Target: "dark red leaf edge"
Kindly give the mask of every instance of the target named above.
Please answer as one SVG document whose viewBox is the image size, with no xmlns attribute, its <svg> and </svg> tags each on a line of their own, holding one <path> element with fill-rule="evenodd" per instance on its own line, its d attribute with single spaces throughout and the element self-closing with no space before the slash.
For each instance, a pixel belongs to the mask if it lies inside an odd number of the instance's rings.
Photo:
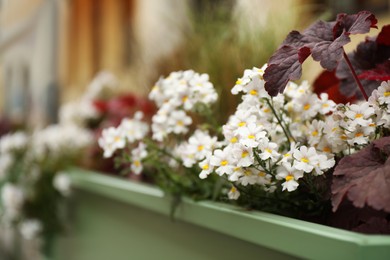
<svg viewBox="0 0 390 260">
<path fill-rule="evenodd" d="M 268 62 L 268 66 L 264 74 L 265 84 L 265 88 L 271 96 L 275 96 L 279 93 L 283 92 L 289 80 L 295 80 L 300 78 L 302 70 L 302 64 L 311 53 L 313 59 L 320 62 L 321 66 L 328 70 L 334 70 L 343 56 L 343 46 L 350 41 L 349 34 L 355 34 L 366 33 L 372 28 L 376 28 L 377 21 L 374 15 L 367 11 L 362 11 L 352 15 L 340 14 L 335 22 L 329 22 L 319 21 L 315 23 L 302 33 L 295 31 L 290 32 L 282 44 L 278 49 L 271 57 Z"/>
<path fill-rule="evenodd" d="M 334 170 L 332 188 L 332 201 L 333 211 L 336 211 L 341 203 L 347 198 L 352 202 L 355 207 L 361 208 L 367 205 L 377 210 L 383 210 L 390 213 L 390 159 L 390 137 L 382 137 L 358 152 L 352 155 L 342 158 Z"/>
</svg>

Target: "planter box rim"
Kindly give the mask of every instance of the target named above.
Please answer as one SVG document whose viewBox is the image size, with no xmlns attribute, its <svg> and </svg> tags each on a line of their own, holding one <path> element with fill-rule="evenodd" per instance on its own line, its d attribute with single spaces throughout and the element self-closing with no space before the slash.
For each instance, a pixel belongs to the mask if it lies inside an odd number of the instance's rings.
<svg viewBox="0 0 390 260">
<path fill-rule="evenodd" d="M 210 201 L 194 201 L 188 198 L 183 198 L 175 213 L 174 218 L 235 237 L 255 244 L 263 246 L 296 256 L 304 258 L 323 259 L 331 257 L 340 257 L 342 252 L 343 259 L 390 259 L 390 235 L 366 235 L 317 224 L 259 211 L 250 211 L 228 204 Z M 155 212 L 169 216 L 171 212 L 171 206 L 172 198 L 164 195 L 163 191 L 154 186 L 77 168 L 73 168 L 69 170 L 73 185 L 77 189 L 90 192 L 149 210 Z M 297 242 L 293 240 L 310 239 L 320 239 L 322 250 L 306 248 L 304 241 Z"/>
</svg>

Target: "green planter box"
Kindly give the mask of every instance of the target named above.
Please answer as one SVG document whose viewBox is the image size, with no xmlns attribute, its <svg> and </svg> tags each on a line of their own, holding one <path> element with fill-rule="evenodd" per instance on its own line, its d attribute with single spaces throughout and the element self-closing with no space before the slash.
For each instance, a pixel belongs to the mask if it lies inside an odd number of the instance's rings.
<svg viewBox="0 0 390 260">
<path fill-rule="evenodd" d="M 200 202 L 185 199 L 176 211 L 175 220 L 169 218 L 171 199 L 165 196 L 161 190 L 147 185 L 80 170 L 73 170 L 72 175 L 75 189 L 72 206 L 73 212 L 71 229 L 68 234 L 58 239 L 54 251 L 55 259 L 95 260 L 106 259 L 229 259 L 293 259 L 297 258 L 318 259 L 390 259 L 390 236 L 372 235 L 364 235 L 261 212 L 250 212 L 228 205 L 208 201 Z"/>
</svg>

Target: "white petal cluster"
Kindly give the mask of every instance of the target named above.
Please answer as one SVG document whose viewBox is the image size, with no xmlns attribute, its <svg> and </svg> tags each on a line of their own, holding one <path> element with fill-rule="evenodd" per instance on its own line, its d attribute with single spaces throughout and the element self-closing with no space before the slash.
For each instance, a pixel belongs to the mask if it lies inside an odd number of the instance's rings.
<svg viewBox="0 0 390 260">
<path fill-rule="evenodd" d="M 29 240 L 36 238 L 42 230 L 42 224 L 39 220 L 35 219 L 28 219 L 21 222 L 19 228 L 20 232 L 24 239 Z"/>
<path fill-rule="evenodd" d="M 69 176 L 66 172 L 57 172 L 53 180 L 53 185 L 55 189 L 65 197 L 70 195 L 71 191 L 71 180 Z"/>
<path fill-rule="evenodd" d="M 192 123 L 192 118 L 186 114 L 191 111 L 197 103 L 202 103 L 208 105 L 213 103 L 217 100 L 218 96 L 207 74 L 200 74 L 190 70 L 184 71 L 172 72 L 168 77 L 159 79 L 149 94 L 149 98 L 154 101 L 159 109 L 152 119 L 152 124 L 153 140 L 162 141 L 169 133 L 180 134 L 184 134 L 188 132 L 188 128 Z"/>
<path fill-rule="evenodd" d="M 28 136 L 23 132 L 16 132 L 14 133 L 7 134 L 1 137 L 0 142 L 0 153 L 4 154 L 12 152 L 16 150 L 20 150 L 25 149 L 28 143 Z"/>
<path fill-rule="evenodd" d="M 320 175 L 335 165 L 333 157 L 331 144 L 322 142 L 326 126 L 325 118 L 336 109 L 336 104 L 325 94 L 318 96 L 311 92 L 309 85 L 305 82 L 300 85 L 289 83 L 284 94 L 280 94 L 275 97 L 270 97 L 264 87 L 263 73 L 266 68 L 266 64 L 260 69 L 245 70 L 243 77 L 238 79 L 232 90 L 233 94 L 243 93 L 242 101 L 238 106 L 236 111 L 223 127 L 224 141 L 224 146 L 214 150 L 212 154 L 207 156 L 199 166 L 203 168 L 211 169 L 220 176 L 226 175 L 229 181 L 236 183 L 228 194 L 231 199 L 237 199 L 239 195 L 236 185 L 246 186 L 251 185 L 261 185 L 266 191 L 273 192 L 280 183 L 282 190 L 293 191 L 299 187 L 299 180 L 305 174 Z M 211 173 L 203 170 L 199 177 L 204 178 Z"/>
<path fill-rule="evenodd" d="M 20 216 L 23 204 L 25 199 L 25 195 L 22 189 L 14 184 L 10 183 L 6 183 L 2 188 L 1 193 L 2 204 L 4 208 L 5 214 L 5 219 L 11 221 L 15 220 Z"/>
<path fill-rule="evenodd" d="M 149 128 L 148 124 L 142 121 L 143 117 L 143 113 L 138 111 L 132 119 L 128 118 L 123 119 L 118 127 L 110 127 L 103 130 L 101 136 L 98 141 L 99 146 L 104 150 L 104 157 L 107 158 L 111 157 L 116 150 L 125 148 L 126 144 L 130 144 L 143 139 L 149 132 Z"/>
<path fill-rule="evenodd" d="M 98 73 L 88 86 L 86 91 L 83 96 L 79 99 L 65 104 L 60 107 L 59 116 L 59 120 L 60 124 L 75 124 L 80 126 L 84 126 L 88 120 L 94 119 L 100 116 L 99 112 L 94 105 L 93 101 L 97 99 L 106 97 L 108 93 L 112 92 L 118 85 L 118 81 L 116 77 L 112 74 L 106 71 L 103 71 Z"/>
<path fill-rule="evenodd" d="M 66 154 L 73 153 L 80 150 L 85 148 L 90 145 L 93 141 L 93 137 L 89 130 L 74 125 L 51 125 L 43 129 L 35 131 L 32 136 L 31 141 L 31 152 L 33 157 L 39 160 L 49 157 L 58 158 Z"/>
</svg>

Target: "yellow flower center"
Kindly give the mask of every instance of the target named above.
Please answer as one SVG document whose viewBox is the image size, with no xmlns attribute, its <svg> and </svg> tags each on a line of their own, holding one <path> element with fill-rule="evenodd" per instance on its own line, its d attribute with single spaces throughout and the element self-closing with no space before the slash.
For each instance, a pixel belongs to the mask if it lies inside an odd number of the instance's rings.
<svg viewBox="0 0 390 260">
<path fill-rule="evenodd" d="M 197 149 L 198 151 L 202 151 L 204 148 L 204 146 L 203 145 L 199 145 Z"/>
<path fill-rule="evenodd" d="M 248 156 L 250 154 L 246 151 L 243 151 L 241 157 L 244 158 Z"/>
<path fill-rule="evenodd" d="M 290 157 L 292 155 L 289 153 L 287 153 L 282 156 L 286 157 Z"/>
<path fill-rule="evenodd" d="M 355 137 L 359 137 L 363 136 L 363 133 L 361 132 L 359 132 L 355 134 Z"/>
<path fill-rule="evenodd" d="M 328 147 L 324 147 L 323 150 L 323 152 L 330 153 L 331 151 L 332 150 Z"/>
<path fill-rule="evenodd" d="M 311 106 L 309 105 L 311 104 L 308 104 L 304 105 L 303 109 L 304 107 L 304 110 L 309 110 Z"/>
<path fill-rule="evenodd" d="M 236 84 L 237 85 L 238 85 L 242 84 L 242 80 L 241 79 L 237 79 Z"/>
<path fill-rule="evenodd" d="M 285 178 L 286 181 L 290 181 L 294 179 L 295 178 L 291 175 L 287 175 Z"/>
<path fill-rule="evenodd" d="M 122 140 L 123 139 L 119 136 L 116 136 L 114 139 L 115 142 L 118 142 Z"/>
<path fill-rule="evenodd" d="M 237 125 L 240 127 L 242 127 L 246 125 L 246 122 L 241 122 Z"/>
<path fill-rule="evenodd" d="M 270 148 L 266 148 L 265 151 L 269 153 L 272 153 L 272 150 Z"/>
<path fill-rule="evenodd" d="M 231 144 L 232 143 L 235 143 L 239 140 L 235 137 L 234 137 L 230 139 Z"/>
<path fill-rule="evenodd" d="M 312 136 L 316 137 L 317 135 L 318 137 L 318 131 L 313 131 L 312 134 Z"/>
<path fill-rule="evenodd" d="M 386 97 L 390 96 L 390 92 L 386 91 L 388 92 L 384 92 L 384 97 Z"/>
<path fill-rule="evenodd" d="M 249 94 L 254 96 L 258 94 L 259 93 L 255 90 L 253 89 L 251 90 L 250 90 Z"/>
<path fill-rule="evenodd" d="M 330 107 L 329 106 L 329 104 L 326 103 L 321 106 L 324 108 Z"/>
<path fill-rule="evenodd" d="M 236 193 L 237 191 L 236 187 L 233 186 L 230 190 L 231 193 Z"/>
<path fill-rule="evenodd" d="M 201 168 L 204 170 L 208 170 L 209 169 L 209 165 L 207 164 L 206 164 Z"/>
<path fill-rule="evenodd" d="M 188 96 L 183 96 L 182 99 L 183 104 L 184 103 L 188 100 Z"/>
<path fill-rule="evenodd" d="M 177 125 L 179 126 L 183 126 L 184 125 L 183 121 L 179 120 L 178 122 L 177 120 Z"/>
<path fill-rule="evenodd" d="M 271 111 L 269 108 L 265 108 L 264 107 L 263 112 L 268 113 Z"/>
<path fill-rule="evenodd" d="M 355 116 L 355 118 L 362 118 L 363 116 L 363 114 L 359 113 L 358 112 Z"/>
<path fill-rule="evenodd" d="M 265 172 L 259 172 L 258 175 L 260 177 L 264 177 L 266 175 Z"/>
<path fill-rule="evenodd" d="M 255 136 L 253 135 L 249 135 L 248 138 L 251 139 L 255 139 Z"/>
<path fill-rule="evenodd" d="M 132 163 L 137 167 L 141 166 L 141 164 L 139 160 L 136 160 Z"/>
<path fill-rule="evenodd" d="M 308 163 L 309 162 L 308 158 L 304 157 L 301 159 L 301 162 Z"/>
<path fill-rule="evenodd" d="M 247 170 L 244 172 L 245 176 L 251 176 L 252 174 L 253 173 L 249 170 Z"/>
<path fill-rule="evenodd" d="M 228 162 L 227 160 L 223 160 L 223 162 L 222 160 L 220 164 L 222 165 L 220 166 L 225 166 L 229 163 Z"/>
</svg>

